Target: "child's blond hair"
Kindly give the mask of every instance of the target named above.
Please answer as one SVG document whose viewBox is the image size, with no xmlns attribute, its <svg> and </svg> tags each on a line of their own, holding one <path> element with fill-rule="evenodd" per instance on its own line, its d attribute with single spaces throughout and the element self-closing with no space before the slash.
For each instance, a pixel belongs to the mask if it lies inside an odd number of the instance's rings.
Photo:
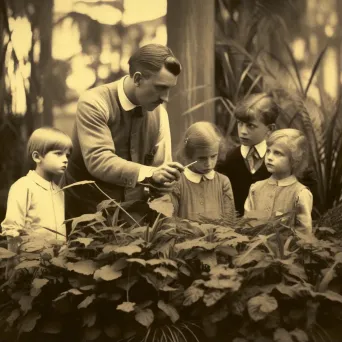
<svg viewBox="0 0 342 342">
<path fill-rule="evenodd" d="M 292 169 L 292 174 L 297 175 L 295 176 L 301 175 L 308 165 L 308 149 L 307 140 L 303 133 L 296 129 L 286 128 L 288 129 L 283 129 L 277 130 L 272 133 L 267 140 L 267 146 L 271 146 L 275 143 L 281 144 L 288 152 L 291 165 Z"/>
</svg>

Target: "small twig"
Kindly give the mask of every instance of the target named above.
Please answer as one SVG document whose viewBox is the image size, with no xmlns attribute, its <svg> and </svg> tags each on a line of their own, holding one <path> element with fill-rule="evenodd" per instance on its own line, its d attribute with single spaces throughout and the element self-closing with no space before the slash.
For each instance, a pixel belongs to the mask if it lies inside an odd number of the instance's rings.
<svg viewBox="0 0 342 342">
<path fill-rule="evenodd" d="M 109 199 L 115 203 L 122 211 L 140 227 L 140 225 L 126 210 L 117 202 L 108 195 L 95 183 L 94 182 L 94 186 L 104 195 Z"/>
<path fill-rule="evenodd" d="M 195 161 L 185 166 L 184 167 L 184 168 L 188 168 L 198 162 L 199 161 Z"/>
</svg>

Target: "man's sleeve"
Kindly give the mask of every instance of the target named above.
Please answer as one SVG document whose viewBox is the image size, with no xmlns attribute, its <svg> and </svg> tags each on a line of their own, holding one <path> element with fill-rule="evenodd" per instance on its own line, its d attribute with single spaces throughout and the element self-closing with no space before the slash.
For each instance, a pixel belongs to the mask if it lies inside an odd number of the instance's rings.
<svg viewBox="0 0 342 342">
<path fill-rule="evenodd" d="M 142 165 L 128 161 L 120 157 L 115 154 L 115 148 L 110 129 L 108 125 L 109 117 L 108 108 L 104 100 L 96 98 L 88 92 L 80 98 L 78 105 L 76 119 L 76 126 L 83 158 L 88 171 L 93 176 L 105 182 L 128 187 L 135 187 L 138 177 Z M 86 95 L 89 98 L 85 99 Z"/>
</svg>

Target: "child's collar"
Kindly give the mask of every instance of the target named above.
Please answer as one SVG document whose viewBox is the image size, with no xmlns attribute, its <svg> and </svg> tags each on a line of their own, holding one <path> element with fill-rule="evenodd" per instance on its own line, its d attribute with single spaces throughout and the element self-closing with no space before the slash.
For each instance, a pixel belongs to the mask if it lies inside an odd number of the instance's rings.
<svg viewBox="0 0 342 342">
<path fill-rule="evenodd" d="M 30 179 L 31 179 L 37 184 L 43 188 L 47 190 L 50 190 L 51 188 L 51 182 L 50 182 L 46 180 L 42 177 L 35 171 L 34 170 L 30 170 L 27 175 Z"/>
<path fill-rule="evenodd" d="M 212 169 L 209 173 L 203 174 L 199 174 L 194 172 L 187 168 L 185 168 L 184 172 L 184 176 L 190 181 L 194 183 L 200 183 L 203 177 L 204 178 L 208 180 L 210 180 L 214 179 L 215 175 L 215 171 L 213 170 Z"/>
<path fill-rule="evenodd" d="M 266 153 L 267 147 L 266 140 L 264 140 L 259 143 L 260 144 L 254 145 L 254 146 L 256 149 L 260 157 L 260 158 L 264 158 L 264 157 Z M 241 156 L 242 154 L 243 158 L 246 158 L 250 149 L 252 146 L 249 146 L 241 145 Z"/>
<path fill-rule="evenodd" d="M 275 179 L 272 175 L 268 180 L 268 184 L 276 185 L 279 186 L 283 187 L 291 185 L 297 182 L 297 178 L 293 175 L 290 176 L 280 180 Z"/>
</svg>

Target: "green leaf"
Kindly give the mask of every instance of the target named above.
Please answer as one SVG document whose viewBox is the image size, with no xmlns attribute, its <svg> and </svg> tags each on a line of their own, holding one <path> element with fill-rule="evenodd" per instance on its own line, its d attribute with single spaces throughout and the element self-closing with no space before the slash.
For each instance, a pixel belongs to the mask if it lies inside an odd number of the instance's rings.
<svg viewBox="0 0 342 342">
<path fill-rule="evenodd" d="M 342 295 L 339 294 L 333 291 L 329 290 L 322 293 L 316 293 L 315 296 L 327 299 L 331 301 L 338 302 L 338 303 L 342 303 Z"/>
<path fill-rule="evenodd" d="M 30 252 L 34 252 L 44 250 L 42 249 L 46 248 L 46 241 L 42 239 L 36 239 L 33 241 L 26 242 L 22 244 L 21 243 L 20 249 L 21 251 Z"/>
<path fill-rule="evenodd" d="M 39 295 L 40 291 L 41 293 L 41 288 L 46 285 L 49 281 L 48 279 L 40 278 L 35 278 L 32 283 L 31 288 L 30 295 L 34 297 Z"/>
<path fill-rule="evenodd" d="M 73 243 L 75 241 L 79 242 L 85 246 L 86 247 L 93 241 L 95 240 L 92 238 L 83 238 L 81 237 L 73 240 L 72 239 Z"/>
<path fill-rule="evenodd" d="M 118 305 L 116 309 L 121 311 L 128 312 L 126 313 L 134 311 L 136 303 L 132 302 L 124 302 L 119 305 Z"/>
<path fill-rule="evenodd" d="M 0 247 L 0 259 L 8 259 L 13 257 L 17 255 L 17 254 L 12 252 L 7 249 Z"/>
<path fill-rule="evenodd" d="M 150 309 L 146 309 L 139 311 L 135 316 L 135 320 L 147 328 L 153 323 L 154 319 L 154 315 L 152 310 Z"/>
<path fill-rule="evenodd" d="M 144 259 L 136 258 L 130 258 L 126 260 L 131 263 L 138 263 L 143 266 L 146 266 L 146 261 Z"/>
<path fill-rule="evenodd" d="M 16 270 L 21 269 L 32 268 L 39 267 L 40 265 L 40 261 L 38 260 L 30 260 L 28 261 L 24 261 L 18 264 L 15 268 Z"/>
<path fill-rule="evenodd" d="M 74 271 L 74 272 L 86 275 L 92 275 L 96 271 L 97 267 L 96 263 L 94 261 L 90 260 L 84 260 L 73 263 L 69 261 L 66 265 L 66 266 L 69 271 Z"/>
<path fill-rule="evenodd" d="M 25 295 L 21 297 L 19 301 L 19 306 L 20 304 L 21 310 L 25 313 L 29 312 L 28 311 L 32 309 L 32 302 L 34 299 L 35 298 L 31 296 L 27 296 Z"/>
<path fill-rule="evenodd" d="M 99 328 L 95 327 L 86 327 L 84 331 L 84 339 L 87 341 L 92 341 L 98 339 L 101 333 L 101 330 Z"/>
<path fill-rule="evenodd" d="M 53 265 L 60 268 L 66 268 L 66 259 L 65 259 L 62 257 L 53 257 L 50 261 L 52 265 Z"/>
<path fill-rule="evenodd" d="M 257 250 L 255 249 L 247 253 L 248 252 L 238 255 L 233 261 L 234 265 L 240 267 L 244 265 L 248 264 L 252 262 L 258 262 L 264 259 L 265 257 L 265 253 L 260 250 Z"/>
<path fill-rule="evenodd" d="M 115 271 L 113 267 L 114 266 L 106 265 L 97 270 L 96 271 L 94 274 L 94 279 L 96 280 L 103 279 L 101 280 L 109 281 L 120 278 L 122 274 L 122 272 L 120 271 Z"/>
<path fill-rule="evenodd" d="M 162 310 L 167 316 L 169 316 L 172 322 L 175 323 L 180 317 L 177 311 L 172 305 L 168 304 L 161 300 L 159 300 L 157 306 L 158 304 L 158 308 Z"/>
<path fill-rule="evenodd" d="M 20 325 L 20 331 L 23 332 L 31 332 L 35 327 L 38 320 L 40 319 L 41 315 L 37 312 L 34 311 L 27 314 L 22 321 Z"/>
<path fill-rule="evenodd" d="M 258 321 L 263 319 L 271 312 L 277 309 L 278 305 L 277 300 L 273 297 L 270 296 L 266 294 L 262 294 L 262 295 L 257 296 L 250 299 L 249 300 L 247 304 L 248 312 L 250 316 L 254 321 Z"/>
<path fill-rule="evenodd" d="M 173 217 L 174 207 L 172 203 L 171 198 L 168 194 L 161 197 L 159 197 L 150 202 L 148 202 L 149 207 L 153 210 L 157 211 L 157 212 L 162 214 L 167 217 Z"/>
<path fill-rule="evenodd" d="M 76 307 L 79 309 L 86 308 L 95 300 L 96 296 L 97 295 L 93 294 L 88 296 Z"/>
<path fill-rule="evenodd" d="M 276 329 L 273 335 L 273 338 L 275 342 L 294 342 L 289 332 L 286 330 L 282 328 L 277 328 L 279 329 Z"/>
<path fill-rule="evenodd" d="M 196 302 L 201 298 L 202 298 L 204 294 L 204 290 L 199 288 L 195 286 L 190 286 L 189 289 L 188 287 L 184 293 L 184 297 L 185 297 L 183 304 L 185 306 L 189 306 Z"/>
<path fill-rule="evenodd" d="M 107 254 L 113 252 L 114 252 L 118 254 L 120 253 L 128 255 L 132 255 L 132 254 L 141 252 L 141 248 L 139 246 L 135 245 L 119 246 L 113 245 L 109 245 L 104 247 L 103 252 Z"/>
<path fill-rule="evenodd" d="M 296 342 L 308 342 L 309 340 L 308 335 L 302 330 L 297 328 L 290 332 L 290 334 L 296 338 Z"/>
<path fill-rule="evenodd" d="M 62 325 L 60 321 L 54 320 L 50 320 L 48 321 L 43 323 L 43 324 L 40 330 L 41 332 L 49 334 L 58 334 L 60 333 L 62 329 Z"/>
<path fill-rule="evenodd" d="M 93 214 L 84 214 L 79 217 L 73 219 L 72 222 L 72 228 L 71 233 L 73 233 L 73 232 L 79 223 L 88 222 L 92 221 L 101 222 L 105 221 L 105 218 L 103 217 L 102 212 L 97 212 Z"/>
</svg>

